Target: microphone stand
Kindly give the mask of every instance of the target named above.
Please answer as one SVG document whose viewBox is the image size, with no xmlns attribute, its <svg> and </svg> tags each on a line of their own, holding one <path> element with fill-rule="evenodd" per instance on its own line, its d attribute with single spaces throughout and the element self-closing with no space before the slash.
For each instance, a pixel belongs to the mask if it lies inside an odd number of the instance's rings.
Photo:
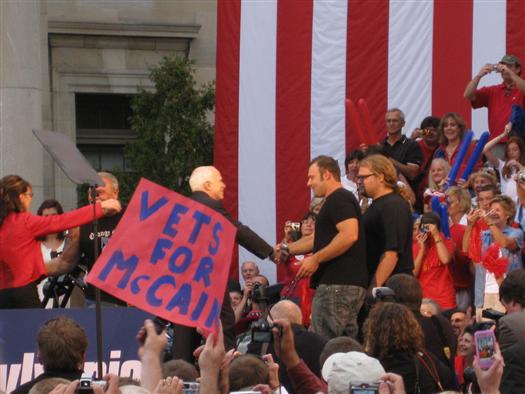
<svg viewBox="0 0 525 394">
<path fill-rule="evenodd" d="M 102 326 L 101 297 L 100 290 L 95 286 L 96 316 L 96 327 L 97 349 L 97 379 L 102 381 L 103 373 L 102 369 L 103 363 L 103 349 Z M 93 208 L 93 221 L 94 243 L 94 261 L 96 261 L 100 253 L 98 233 L 98 220 L 96 216 L 96 185 L 89 186 L 89 191 Z"/>
</svg>

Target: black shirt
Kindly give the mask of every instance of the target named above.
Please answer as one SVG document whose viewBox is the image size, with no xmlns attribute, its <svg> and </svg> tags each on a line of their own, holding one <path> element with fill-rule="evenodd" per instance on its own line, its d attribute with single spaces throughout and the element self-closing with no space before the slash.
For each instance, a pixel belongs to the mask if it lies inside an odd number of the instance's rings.
<svg viewBox="0 0 525 394">
<path fill-rule="evenodd" d="M 316 288 L 319 284 L 340 285 L 350 285 L 363 287 L 367 288 L 367 275 L 365 237 L 362 225 L 359 223 L 359 235 L 357 241 L 346 251 L 342 254 L 329 261 L 322 262 L 317 270 L 312 277 L 311 286 Z M 328 196 L 320 211 L 315 224 L 314 253 L 326 247 L 338 233 L 337 224 L 348 219 L 356 219 L 361 222 L 361 215 L 359 205 L 353 193 L 342 188 L 335 191 Z"/>
<path fill-rule="evenodd" d="M 94 238 L 93 223 L 89 223 L 80 227 L 80 234 L 79 245 L 81 260 L 81 264 L 86 265 L 89 271 L 94 266 Z M 99 242 L 99 253 L 101 253 L 119 222 L 123 214 L 123 211 L 113 216 L 106 216 L 98 220 L 98 234 L 97 238 Z M 102 301 L 124 306 L 126 303 L 112 296 L 105 292 L 101 291 L 101 299 Z M 92 285 L 88 285 L 86 293 L 86 299 L 95 300 L 95 290 Z"/>
<path fill-rule="evenodd" d="M 387 251 L 396 251 L 399 259 L 391 275 L 399 273 L 412 273 L 414 267 L 413 263 L 412 248 L 412 216 L 409 205 L 399 194 L 393 192 L 375 199 L 363 216 L 363 223 L 365 231 L 366 241 L 366 248 L 368 268 L 368 282 L 370 283 L 374 276 L 382 256 Z"/>
<path fill-rule="evenodd" d="M 403 164 L 415 164 L 419 166 L 423 163 L 423 154 L 419 145 L 416 141 L 408 138 L 404 135 L 402 135 L 400 140 L 397 141 L 391 146 L 387 139 L 383 140 L 382 144 L 385 155 L 389 157 L 394 159 Z"/>
</svg>

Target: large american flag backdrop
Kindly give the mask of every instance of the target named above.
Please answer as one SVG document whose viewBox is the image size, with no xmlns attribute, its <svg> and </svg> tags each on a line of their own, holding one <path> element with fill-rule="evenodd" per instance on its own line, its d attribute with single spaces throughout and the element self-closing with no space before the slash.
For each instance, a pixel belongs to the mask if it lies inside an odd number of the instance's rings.
<svg viewBox="0 0 525 394">
<path fill-rule="evenodd" d="M 478 134 L 487 128 L 485 109 L 472 111 L 463 94 L 464 87 L 485 63 L 497 63 L 505 53 L 513 53 L 525 60 L 525 0 L 391 0 L 218 0 L 217 48 L 215 164 L 221 171 L 226 184 L 225 204 L 230 211 L 271 243 L 282 238 L 284 222 L 288 219 L 298 221 L 308 209 L 310 192 L 306 185 L 308 163 L 315 155 L 326 154 L 337 158 L 342 168 L 346 152 L 359 144 L 356 134 L 347 124 L 344 99 L 366 99 L 377 134 L 376 141 L 384 135 L 384 113 L 388 107 L 399 107 L 405 112 L 407 124 L 404 131 L 410 133 L 425 116 L 454 111 L 460 113 Z M 259 264 L 264 274 L 275 281 L 279 270 L 268 262 Z M 497 83 L 501 80 L 497 74 L 484 77 L 480 86 Z M 239 262 L 254 257 L 240 248 Z M 231 275 L 238 276 L 238 265 L 233 263 Z"/>
</svg>

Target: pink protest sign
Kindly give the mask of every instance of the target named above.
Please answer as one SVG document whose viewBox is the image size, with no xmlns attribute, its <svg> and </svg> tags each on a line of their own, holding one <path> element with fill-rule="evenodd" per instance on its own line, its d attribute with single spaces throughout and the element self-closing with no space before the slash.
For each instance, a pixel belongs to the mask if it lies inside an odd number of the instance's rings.
<svg viewBox="0 0 525 394">
<path fill-rule="evenodd" d="M 227 281 L 236 230 L 228 220 L 214 210 L 145 179 L 141 179 L 126 211 L 112 237 L 88 275 L 87 282 L 139 308 L 178 324 L 202 328 L 212 331 L 216 330 Z"/>
</svg>

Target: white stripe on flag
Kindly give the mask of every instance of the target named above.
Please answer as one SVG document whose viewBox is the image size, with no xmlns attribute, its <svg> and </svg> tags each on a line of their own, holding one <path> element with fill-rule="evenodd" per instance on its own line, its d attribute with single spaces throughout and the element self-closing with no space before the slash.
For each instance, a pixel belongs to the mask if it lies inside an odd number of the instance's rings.
<svg viewBox="0 0 525 394">
<path fill-rule="evenodd" d="M 388 78 L 388 107 L 399 107 L 406 115 L 406 124 L 403 131 L 409 135 L 414 128 L 418 127 L 424 117 L 431 115 L 432 103 L 432 87 L 433 1 L 419 2 L 411 2 L 391 1 L 389 12 Z"/>
<path fill-rule="evenodd" d="M 239 220 L 252 228 L 269 243 L 273 244 L 276 238 L 275 231 L 276 214 L 275 193 L 275 105 L 276 83 L 276 39 L 277 5 L 276 0 L 267 0 L 263 2 L 243 1 L 241 10 L 239 101 L 239 158 L 238 162 L 239 180 L 238 190 L 239 212 Z M 271 283 L 276 281 L 275 266 L 267 262 L 259 265 L 262 274 L 268 277 Z M 240 246 L 239 251 L 239 261 L 258 259 Z"/>
<path fill-rule="evenodd" d="M 489 63 L 497 63 L 505 53 L 506 49 L 506 1 L 490 2 L 482 0 L 475 0 L 473 12 L 473 33 L 472 76 L 476 75 L 484 64 Z M 477 137 L 484 131 L 488 130 L 488 117 L 486 108 L 472 110 L 472 117 L 471 128 L 474 130 Z M 478 87 L 487 86 L 501 83 L 501 76 L 496 73 L 492 73 L 483 77 Z"/>
<path fill-rule="evenodd" d="M 331 156 L 337 159 L 341 167 L 344 167 L 345 147 L 345 103 L 346 81 L 346 45 L 347 23 L 347 1 L 327 1 L 315 0 L 313 10 L 312 47 L 311 96 L 311 159 L 321 154 Z"/>
</svg>

